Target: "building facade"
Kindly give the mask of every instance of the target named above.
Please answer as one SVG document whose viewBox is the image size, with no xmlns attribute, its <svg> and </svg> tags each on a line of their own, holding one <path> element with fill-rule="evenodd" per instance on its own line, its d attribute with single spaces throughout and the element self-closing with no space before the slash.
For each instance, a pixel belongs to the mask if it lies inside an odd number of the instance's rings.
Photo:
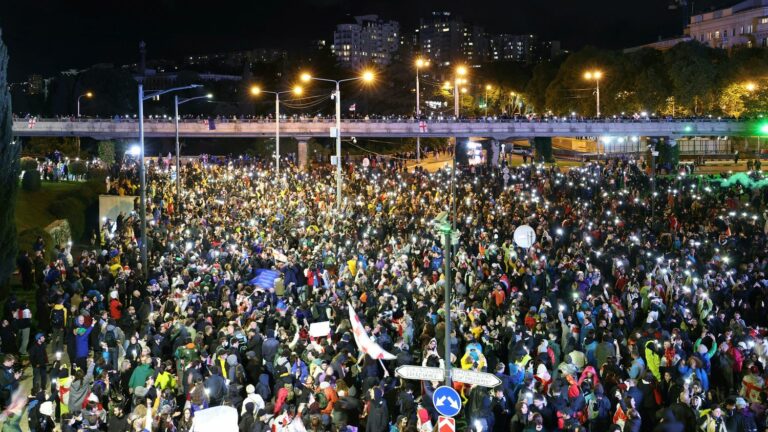
<svg viewBox="0 0 768 432">
<path fill-rule="evenodd" d="M 559 41 L 542 41 L 537 35 L 531 34 L 520 35 L 500 34 L 490 38 L 490 48 L 489 53 L 491 61 L 510 61 L 531 64 L 549 60 L 556 56 L 560 53 L 560 46 Z"/>
<path fill-rule="evenodd" d="M 730 48 L 741 45 L 753 47 L 768 47 L 768 0 L 746 0 L 731 7 L 691 16 L 687 32 L 691 39 L 715 48 Z"/>
<path fill-rule="evenodd" d="M 371 64 L 378 65 L 388 65 L 392 60 L 400 44 L 400 27 L 398 22 L 381 20 L 377 15 L 355 16 L 355 23 L 339 24 L 334 33 L 334 41 L 331 48 L 339 63 L 347 67 L 358 68 Z"/>
<path fill-rule="evenodd" d="M 488 40 L 482 27 L 472 25 L 464 22 L 460 17 L 453 15 L 449 12 L 432 12 L 429 18 L 421 19 L 417 34 L 418 46 L 422 54 L 439 66 L 449 66 L 453 63 L 461 62 L 473 65 L 486 61 L 488 56 Z"/>
</svg>

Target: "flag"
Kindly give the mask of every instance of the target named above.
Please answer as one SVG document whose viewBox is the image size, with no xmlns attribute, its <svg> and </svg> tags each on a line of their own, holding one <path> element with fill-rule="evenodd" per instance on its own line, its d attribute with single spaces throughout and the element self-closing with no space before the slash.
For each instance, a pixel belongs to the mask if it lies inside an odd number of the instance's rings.
<svg viewBox="0 0 768 432">
<path fill-rule="evenodd" d="M 28 128 L 31 129 L 35 127 L 36 123 L 36 117 L 30 117 L 28 123 Z"/>
<path fill-rule="evenodd" d="M 349 303 L 348 302 L 349 315 L 355 341 L 359 349 L 373 359 L 378 360 L 391 360 L 396 358 L 395 356 L 387 352 L 369 337 L 358 317 Z"/>
<path fill-rule="evenodd" d="M 350 104 L 349 111 L 352 112 L 356 111 L 356 105 L 354 102 L 351 106 Z"/>
<path fill-rule="evenodd" d="M 428 131 L 427 127 L 427 123 L 424 121 L 420 121 L 419 124 L 419 130 L 421 133 L 425 133 Z"/>
</svg>

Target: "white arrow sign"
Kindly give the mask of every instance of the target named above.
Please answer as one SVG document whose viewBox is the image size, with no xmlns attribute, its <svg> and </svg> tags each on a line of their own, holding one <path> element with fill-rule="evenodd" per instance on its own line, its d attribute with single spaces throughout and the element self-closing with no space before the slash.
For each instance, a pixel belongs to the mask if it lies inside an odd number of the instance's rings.
<svg viewBox="0 0 768 432">
<path fill-rule="evenodd" d="M 435 405 L 439 407 L 440 407 L 444 406 L 446 401 L 451 408 L 458 410 L 460 407 L 459 402 L 451 398 L 444 396 L 443 397 L 439 397 L 436 401 Z"/>
<path fill-rule="evenodd" d="M 425 381 L 444 381 L 445 375 L 445 371 L 440 368 L 431 367 L 413 366 L 405 365 L 407 366 L 401 366 L 396 369 L 395 374 L 399 377 L 406 379 L 420 380 Z"/>
<path fill-rule="evenodd" d="M 457 382 L 491 388 L 495 387 L 501 384 L 501 379 L 493 374 L 461 369 L 456 368 L 452 370 L 452 379 Z"/>
</svg>

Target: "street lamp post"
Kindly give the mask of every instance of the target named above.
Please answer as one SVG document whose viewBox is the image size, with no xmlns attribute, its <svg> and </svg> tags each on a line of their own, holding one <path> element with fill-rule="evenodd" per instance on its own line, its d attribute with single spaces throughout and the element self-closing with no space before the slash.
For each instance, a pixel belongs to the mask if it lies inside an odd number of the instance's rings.
<svg viewBox="0 0 768 432">
<path fill-rule="evenodd" d="M 177 212 L 181 207 L 181 183 L 180 160 L 179 120 L 179 105 L 196 100 L 205 98 L 209 99 L 213 97 L 213 95 L 209 93 L 208 95 L 179 99 L 178 95 L 174 95 L 174 113 L 175 135 L 175 150 L 176 156 L 175 160 L 176 172 L 176 206 Z"/>
<path fill-rule="evenodd" d="M 418 123 L 421 119 L 420 114 L 420 74 L 420 69 L 424 67 L 428 67 L 430 62 L 421 58 L 418 58 L 415 63 L 416 69 L 416 118 Z M 417 152 L 417 163 L 420 163 L 420 135 L 417 134 L 417 144 L 416 148 Z"/>
<path fill-rule="evenodd" d="M 145 96 L 143 82 L 140 81 L 138 85 L 138 105 L 140 152 L 140 161 L 139 165 L 140 175 L 140 207 L 141 229 L 141 254 L 142 272 L 145 278 L 148 276 L 147 257 L 147 232 L 146 209 L 146 180 L 145 157 L 144 128 L 143 113 L 143 101 L 171 92 L 201 87 L 201 85 L 193 84 L 188 86 L 173 88 L 167 90 L 155 91 Z"/>
<path fill-rule="evenodd" d="M 340 80 L 336 80 L 314 77 L 307 73 L 302 74 L 301 81 L 308 82 L 312 80 L 335 83 L 335 92 L 332 94 L 335 99 L 336 125 L 335 131 L 336 143 L 336 207 L 337 211 L 341 211 L 342 195 L 342 183 L 341 160 L 341 123 L 340 119 L 341 109 L 341 103 L 340 84 L 345 82 L 361 80 L 365 82 L 372 82 L 374 79 L 374 74 L 369 71 L 365 71 L 361 76 L 357 77 Z"/>
<path fill-rule="evenodd" d="M 251 87 L 251 92 L 253 95 L 257 95 L 261 93 L 273 94 L 275 97 L 275 139 L 276 145 L 275 158 L 276 174 L 279 175 L 280 167 L 280 94 L 293 93 L 300 96 L 303 92 L 303 89 L 298 86 L 289 91 L 282 91 L 278 92 L 261 90 L 258 86 Z"/>
<path fill-rule="evenodd" d="M 600 88 L 599 84 L 602 77 L 602 72 L 598 70 L 588 71 L 584 74 L 585 79 L 590 80 L 594 80 L 596 84 L 596 116 L 598 119 L 601 115 L 600 106 Z"/>
<path fill-rule="evenodd" d="M 458 137 L 454 137 L 454 149 L 452 161 L 451 179 L 452 223 L 452 231 L 456 230 L 457 209 L 456 180 L 456 164 L 458 145 Z M 460 113 L 459 84 L 467 81 L 463 78 L 459 78 L 467 75 L 467 69 L 463 66 L 458 66 L 455 71 L 454 83 L 455 83 L 454 91 L 455 95 L 455 112 L 456 120 L 458 121 Z M 445 360 L 449 362 L 450 358 Z"/>
<path fill-rule="evenodd" d="M 93 93 L 89 91 L 77 97 L 77 117 L 79 117 L 81 116 L 80 107 L 80 99 L 84 97 L 91 98 L 93 97 Z"/>
</svg>

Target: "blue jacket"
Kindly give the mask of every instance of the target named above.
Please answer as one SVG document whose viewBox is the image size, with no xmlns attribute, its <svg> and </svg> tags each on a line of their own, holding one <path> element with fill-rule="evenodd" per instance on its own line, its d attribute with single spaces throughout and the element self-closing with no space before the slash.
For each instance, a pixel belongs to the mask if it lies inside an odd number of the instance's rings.
<svg viewBox="0 0 768 432">
<path fill-rule="evenodd" d="M 89 336 L 93 329 L 91 325 L 90 327 L 79 327 L 85 329 L 85 332 L 82 334 L 75 334 L 75 354 L 76 358 L 84 358 L 88 356 L 89 348 Z"/>
<path fill-rule="evenodd" d="M 700 381 L 702 388 L 705 392 L 709 390 L 709 378 L 706 372 L 703 368 L 696 368 L 694 369 L 689 366 L 685 364 L 681 364 L 678 368 L 678 370 L 683 378 L 686 379 L 691 378 L 695 374 L 696 378 Z"/>
</svg>

